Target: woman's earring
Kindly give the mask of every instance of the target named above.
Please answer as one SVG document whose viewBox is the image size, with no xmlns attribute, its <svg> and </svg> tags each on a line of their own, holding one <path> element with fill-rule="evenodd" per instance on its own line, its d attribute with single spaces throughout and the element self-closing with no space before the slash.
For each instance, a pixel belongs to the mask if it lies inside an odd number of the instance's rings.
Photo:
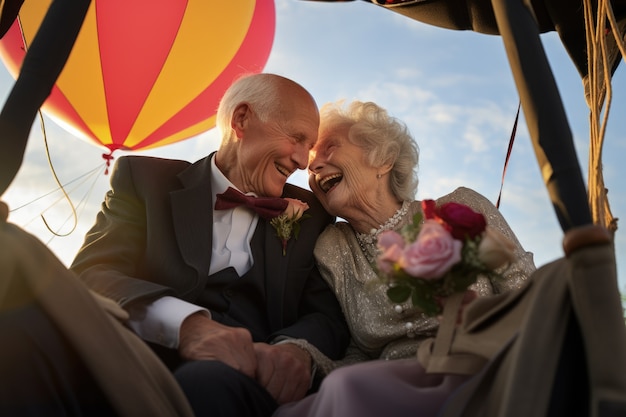
<svg viewBox="0 0 626 417">
<path fill-rule="evenodd" d="M 381 174 L 377 174 L 376 177 L 378 179 L 379 179 L 383 176 Z"/>
</svg>

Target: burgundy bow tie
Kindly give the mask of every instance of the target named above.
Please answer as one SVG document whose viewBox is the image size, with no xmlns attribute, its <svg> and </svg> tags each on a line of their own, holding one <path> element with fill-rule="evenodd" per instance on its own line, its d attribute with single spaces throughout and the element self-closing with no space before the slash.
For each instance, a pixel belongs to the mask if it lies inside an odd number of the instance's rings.
<svg viewBox="0 0 626 417">
<path fill-rule="evenodd" d="M 215 210 L 231 209 L 242 205 L 251 209 L 265 219 L 270 219 L 281 215 L 286 209 L 288 205 L 288 201 L 282 198 L 266 197 L 258 197 L 248 196 L 228 186 L 228 189 L 223 193 L 217 195 L 215 206 Z"/>
</svg>

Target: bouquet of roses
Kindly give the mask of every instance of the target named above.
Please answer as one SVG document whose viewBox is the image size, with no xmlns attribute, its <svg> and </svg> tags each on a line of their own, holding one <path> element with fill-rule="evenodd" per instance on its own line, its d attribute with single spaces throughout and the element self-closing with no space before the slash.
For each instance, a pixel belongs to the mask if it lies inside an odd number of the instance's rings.
<svg viewBox="0 0 626 417">
<path fill-rule="evenodd" d="M 380 234 L 378 240 L 379 255 L 377 259 L 377 265 L 381 277 L 389 286 L 387 292 L 389 299 L 396 303 L 402 303 L 411 298 L 412 304 L 430 316 L 441 314 L 443 299 L 455 293 L 466 291 L 469 286 L 475 283 L 479 274 L 484 274 L 491 278 L 500 277 L 494 270 L 514 260 L 514 245 L 500 232 L 486 225 L 486 221 L 483 215 L 462 204 L 451 202 L 437 208 L 434 200 L 423 200 L 422 205 L 423 213 L 417 213 L 413 219 L 413 223 L 406 226 L 399 233 L 389 230 Z"/>
</svg>

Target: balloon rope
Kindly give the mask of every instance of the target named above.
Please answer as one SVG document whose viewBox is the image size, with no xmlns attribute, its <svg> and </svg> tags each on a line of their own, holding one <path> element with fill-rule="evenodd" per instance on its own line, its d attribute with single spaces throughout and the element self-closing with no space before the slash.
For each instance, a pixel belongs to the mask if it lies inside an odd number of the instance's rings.
<svg viewBox="0 0 626 417">
<path fill-rule="evenodd" d="M 62 187 L 67 187 L 77 181 L 83 180 L 67 193 L 70 194 L 87 181 L 87 179 L 96 173 L 102 171 L 104 168 L 104 164 L 103 164 L 65 183 Z M 10 210 L 10 212 L 15 212 L 28 206 L 58 191 L 60 188 L 56 188 L 45 193 L 17 207 Z"/>
<path fill-rule="evenodd" d="M 617 221 L 611 213 L 603 176 L 602 151 L 612 98 L 612 88 L 611 79 L 613 69 L 618 57 L 609 55 L 618 51 L 608 50 L 607 41 L 614 42 L 622 57 L 626 58 L 626 49 L 609 0 L 600 0 L 597 5 L 596 17 L 594 18 L 592 0 L 584 0 L 584 6 L 588 59 L 588 74 L 585 83 L 587 103 L 589 107 L 590 135 L 588 177 L 588 197 L 594 223 L 602 225 L 614 233 L 617 229 Z M 606 25 L 607 19 L 610 24 L 610 29 Z M 612 34 L 612 38 L 607 37 Z"/>
<path fill-rule="evenodd" d="M 626 60 L 626 34 L 620 34 L 618 26 L 613 12 L 612 7 L 609 2 L 607 9 L 607 18 L 609 19 L 610 23 L 611 30 L 616 41 L 618 48 L 620 51 L 623 59 Z"/>
<path fill-rule="evenodd" d="M 521 106 L 521 102 L 520 100 L 518 107 L 512 130 L 510 137 L 507 151 L 504 164 L 500 188 L 497 200 L 495 205 L 499 210 L 505 177 L 508 165 L 512 151 L 513 145 L 515 140 L 519 117 Z"/>
<path fill-rule="evenodd" d="M 82 214 L 87 204 L 88 199 L 92 194 L 98 179 L 101 177 L 101 174 L 105 167 L 101 165 L 98 168 L 96 173 L 96 169 L 91 171 L 91 176 L 93 176 L 93 180 L 88 190 L 83 196 L 77 205 L 79 213 L 78 214 L 78 218 Z M 68 216 L 65 221 L 61 225 L 62 228 L 70 218 L 70 216 Z M 47 242 L 48 245 L 51 241 L 57 236 L 53 235 Z"/>
<path fill-rule="evenodd" d="M 68 190 L 68 194 L 72 195 L 80 188 L 87 183 L 90 178 L 93 178 L 91 185 L 85 196 L 80 200 L 83 201 L 90 194 L 105 168 L 104 163 L 95 168 L 69 181 L 62 186 L 66 189 L 69 185 L 79 181 L 77 184 L 73 185 L 71 189 Z M 30 201 L 10 210 L 10 212 L 15 212 L 28 206 L 59 191 L 59 187 L 52 190 Z M 41 211 L 43 213 L 55 206 L 64 197 L 60 197 L 51 203 Z M 39 214 L 37 216 L 21 224 L 26 227 L 39 218 Z"/>
<path fill-rule="evenodd" d="M 40 108 L 37 112 L 40 120 L 40 124 L 48 162 L 51 172 L 56 183 L 59 186 L 71 208 L 74 221 L 74 223 L 69 233 L 61 234 L 53 230 L 42 213 L 40 216 L 47 229 L 53 234 L 60 237 L 68 236 L 70 234 L 77 228 L 78 220 L 75 207 L 69 196 L 66 192 L 57 175 L 51 159 L 46 132 L 45 122 Z M 17 19 L 24 47 L 25 53 L 28 51 L 28 45 L 24 33 L 20 16 L 18 13 Z"/>
<path fill-rule="evenodd" d="M 70 207 L 72 212 L 71 216 L 73 219 L 73 224 L 69 232 L 61 234 L 57 231 L 55 231 L 51 228 L 43 214 L 43 212 L 40 216 L 46 227 L 53 235 L 61 237 L 70 235 L 76 228 L 78 223 L 78 219 L 75 206 L 70 197 L 61 183 L 56 173 L 50 154 L 44 120 L 41 111 L 38 111 L 44 143 L 46 151 L 46 155 L 50 169 L 56 183 L 59 187 Z"/>
</svg>

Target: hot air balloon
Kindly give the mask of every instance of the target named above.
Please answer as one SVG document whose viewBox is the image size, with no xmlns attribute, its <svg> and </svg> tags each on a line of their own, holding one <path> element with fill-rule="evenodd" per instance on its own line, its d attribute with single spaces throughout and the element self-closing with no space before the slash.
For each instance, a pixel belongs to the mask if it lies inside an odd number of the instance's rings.
<svg viewBox="0 0 626 417">
<path fill-rule="evenodd" d="M 42 109 L 52 119 L 78 136 L 107 147 L 109 151 L 147 149 L 165 145 L 189 138 L 212 128 L 219 99 L 233 80 L 243 73 L 260 72 L 267 61 L 274 37 L 275 13 L 273 0 L 244 0 L 217 2 L 200 0 L 94 0 L 91 5 L 67 63 Z M 27 2 L 22 5 L 20 15 L 0 42 L 0 57 L 14 77 L 18 75 L 25 53 L 50 5 L 50 1 Z"/>
</svg>

